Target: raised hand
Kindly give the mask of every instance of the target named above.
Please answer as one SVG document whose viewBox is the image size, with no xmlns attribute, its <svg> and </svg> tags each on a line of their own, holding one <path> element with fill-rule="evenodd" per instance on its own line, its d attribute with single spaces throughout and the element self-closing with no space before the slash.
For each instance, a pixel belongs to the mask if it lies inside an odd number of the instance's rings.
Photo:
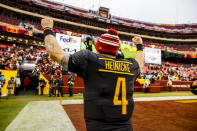
<svg viewBox="0 0 197 131">
<path fill-rule="evenodd" d="M 52 19 L 46 18 L 41 20 L 41 25 L 43 29 L 48 28 L 53 29 L 53 23 L 54 23 Z"/>
<path fill-rule="evenodd" d="M 136 37 L 132 38 L 132 40 L 135 45 L 139 44 L 143 44 L 142 38 L 140 37 L 134 36 Z"/>
</svg>

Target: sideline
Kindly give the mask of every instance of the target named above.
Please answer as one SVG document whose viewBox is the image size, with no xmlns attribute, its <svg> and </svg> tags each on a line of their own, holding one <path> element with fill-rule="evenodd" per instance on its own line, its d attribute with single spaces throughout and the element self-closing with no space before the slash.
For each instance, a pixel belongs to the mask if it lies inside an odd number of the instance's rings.
<svg viewBox="0 0 197 131">
<path fill-rule="evenodd" d="M 140 101 L 156 101 L 171 100 L 186 100 L 197 99 L 197 96 L 169 96 L 165 97 L 146 97 L 134 98 L 134 101 L 137 101 L 135 102 Z M 62 103 L 63 105 L 70 104 L 83 104 L 83 100 L 64 100 Z"/>
<path fill-rule="evenodd" d="M 23 108 L 23 109 L 16 117 L 8 126 L 5 131 L 55 131 L 66 131 L 64 130 L 72 131 L 76 131 L 75 127 L 74 126 L 66 113 L 63 108 L 59 103 L 59 101 L 33 101 L 29 103 Z M 154 101 L 173 100 L 180 100 L 197 99 L 197 96 L 170 96 L 168 97 L 148 97 L 134 98 L 134 101 Z M 62 103 L 63 105 L 70 104 L 83 104 L 83 100 L 63 100 Z"/>
</svg>

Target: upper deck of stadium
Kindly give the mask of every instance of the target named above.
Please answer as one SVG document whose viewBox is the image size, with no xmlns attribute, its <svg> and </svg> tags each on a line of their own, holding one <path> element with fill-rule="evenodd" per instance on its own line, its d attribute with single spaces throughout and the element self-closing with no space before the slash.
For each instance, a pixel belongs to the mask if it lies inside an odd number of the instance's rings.
<svg viewBox="0 0 197 131">
<path fill-rule="evenodd" d="M 106 14 L 98 11 L 88 10 L 83 9 L 74 7 L 69 5 L 60 3 L 56 3 L 46 0 L 9 0 L 3 1 L 1 0 L 0 8 L 1 12 L 2 12 L 0 16 L 3 22 L 18 26 L 21 20 L 25 22 L 32 23 L 37 30 L 41 30 L 40 24 L 40 20 L 45 17 L 51 17 L 55 22 L 54 28 L 59 29 L 65 29 L 86 34 L 95 35 L 99 35 L 105 32 L 109 28 L 113 28 L 119 31 L 119 35 L 121 39 L 129 40 L 133 36 L 137 35 L 143 37 L 144 40 L 149 41 L 155 41 L 160 43 L 185 44 L 196 44 L 197 40 L 197 24 L 179 24 L 175 25 L 171 24 L 165 24 L 151 23 L 122 18 L 121 17 L 113 16 L 109 14 L 106 17 Z"/>
</svg>

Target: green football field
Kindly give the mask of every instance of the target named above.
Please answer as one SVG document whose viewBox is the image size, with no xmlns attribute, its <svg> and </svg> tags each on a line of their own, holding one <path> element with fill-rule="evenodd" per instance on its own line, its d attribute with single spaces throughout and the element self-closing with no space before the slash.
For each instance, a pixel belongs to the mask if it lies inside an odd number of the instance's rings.
<svg viewBox="0 0 197 131">
<path fill-rule="evenodd" d="M 11 96 L 11 98 L 7 100 L 5 97 L 2 98 L 0 102 L 0 131 L 3 131 L 16 116 L 25 106 L 28 102 L 35 101 L 49 101 L 58 100 L 61 98 L 57 97 L 49 97 L 45 95 L 44 96 L 30 95 L 22 95 L 20 96 Z M 170 92 L 152 93 L 146 93 L 146 94 L 142 92 L 135 92 L 134 94 L 134 98 L 145 97 L 157 97 L 174 96 L 195 96 L 189 91 L 181 91 L 177 92 Z M 67 96 L 69 95 L 64 95 L 63 100 L 78 99 L 83 99 L 83 95 L 81 94 L 76 94 L 72 97 Z"/>
</svg>

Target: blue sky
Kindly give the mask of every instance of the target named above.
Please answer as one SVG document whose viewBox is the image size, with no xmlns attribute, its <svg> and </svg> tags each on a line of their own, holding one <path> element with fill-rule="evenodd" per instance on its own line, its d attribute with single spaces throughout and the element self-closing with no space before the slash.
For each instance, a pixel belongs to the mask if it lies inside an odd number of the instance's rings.
<svg viewBox="0 0 197 131">
<path fill-rule="evenodd" d="M 126 18 L 143 21 L 148 22 L 158 23 L 169 24 L 186 24 L 197 23 L 197 0 L 50 0 L 53 1 L 57 1 L 74 6 L 86 9 L 89 9 L 98 10 L 99 7 L 102 6 L 109 8 L 110 8 L 110 13 L 115 16 L 120 16 L 124 18 Z"/>
</svg>

